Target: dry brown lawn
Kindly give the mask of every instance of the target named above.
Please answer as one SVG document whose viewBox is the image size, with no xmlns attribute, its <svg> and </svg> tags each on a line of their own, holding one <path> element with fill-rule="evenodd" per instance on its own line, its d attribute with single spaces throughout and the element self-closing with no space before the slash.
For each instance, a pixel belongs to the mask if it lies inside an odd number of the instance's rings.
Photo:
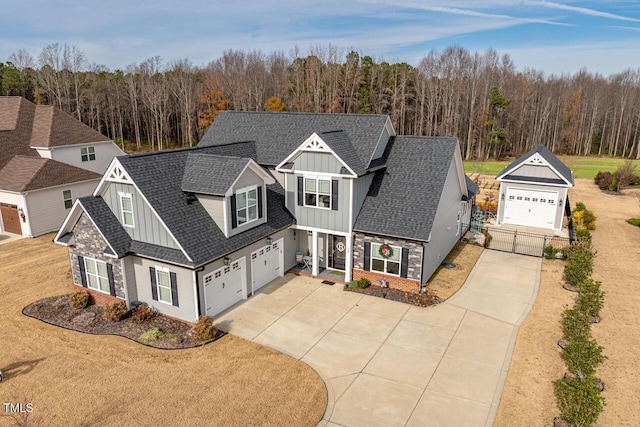
<svg viewBox="0 0 640 427">
<path fill-rule="evenodd" d="M 455 263 L 456 267 L 452 269 L 444 268 L 440 266 L 428 284 L 428 288 L 429 294 L 437 296 L 443 300 L 447 299 L 459 290 L 462 286 L 475 265 L 484 248 L 476 245 L 463 243 L 458 243 L 451 252 L 445 259 L 445 261 Z"/>
<path fill-rule="evenodd" d="M 67 250 L 51 243 L 52 235 L 36 239 L 25 239 L 0 246 L 0 369 L 5 373 L 5 381 L 0 384 L 0 402 L 18 402 L 28 400 L 33 406 L 32 420 L 43 416 L 42 425 L 51 426 L 102 425 L 108 426 L 207 425 L 225 426 L 284 425 L 315 426 L 322 418 L 327 402 L 325 386 L 314 370 L 299 361 L 262 346 L 229 335 L 209 345 L 189 350 L 161 350 L 149 348 L 120 337 L 88 335 L 55 327 L 20 314 L 23 307 L 35 300 L 71 291 Z M 0 425 L 15 425 L 12 418 L 0 417 Z"/>
<path fill-rule="evenodd" d="M 592 326 L 593 334 L 608 358 L 596 373 L 605 383 L 604 395 L 607 404 L 598 421 L 597 426 L 640 426 L 640 359 L 637 352 L 640 347 L 640 294 L 637 289 L 640 282 L 640 228 L 626 224 L 625 219 L 640 216 L 640 205 L 631 190 L 622 195 L 605 195 L 589 179 L 577 179 L 575 188 L 570 191 L 572 204 L 581 201 L 597 215 L 597 229 L 592 232 L 594 245 L 598 252 L 594 265 L 593 278 L 602 282 L 602 288 L 606 293 L 601 323 Z M 573 303 L 573 295 L 561 289 L 563 262 L 544 260 L 539 295 L 533 308 L 520 328 L 513 357 L 494 426 L 550 426 L 554 417 L 559 415 L 553 390 L 552 382 L 566 372 L 557 343 L 562 334 L 559 321 L 565 305 Z"/>
</svg>

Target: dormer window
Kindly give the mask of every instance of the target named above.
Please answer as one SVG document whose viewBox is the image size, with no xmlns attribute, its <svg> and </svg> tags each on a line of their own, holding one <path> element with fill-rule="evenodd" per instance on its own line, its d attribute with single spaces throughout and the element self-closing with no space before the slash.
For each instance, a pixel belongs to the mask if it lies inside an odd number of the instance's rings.
<svg viewBox="0 0 640 427">
<path fill-rule="evenodd" d="M 95 147 L 82 147 L 81 150 L 81 161 L 83 162 L 90 161 L 94 161 L 96 158 L 95 151 Z"/>
<path fill-rule="evenodd" d="M 238 226 L 258 219 L 258 204 L 257 187 L 252 187 L 248 189 L 243 189 L 237 192 L 236 193 L 236 207 Z"/>
</svg>

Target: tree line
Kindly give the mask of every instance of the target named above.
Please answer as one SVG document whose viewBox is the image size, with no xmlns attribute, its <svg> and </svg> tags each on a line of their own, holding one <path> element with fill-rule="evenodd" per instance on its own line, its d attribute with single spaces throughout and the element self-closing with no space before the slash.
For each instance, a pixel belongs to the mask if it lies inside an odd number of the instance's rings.
<svg viewBox="0 0 640 427">
<path fill-rule="evenodd" d="M 347 52 L 334 46 L 313 46 L 305 55 L 295 48 L 291 53 L 229 50 L 205 66 L 195 66 L 187 58 L 165 63 L 157 56 L 115 71 L 89 62 L 82 51 L 75 46 L 54 44 L 44 47 L 36 59 L 22 49 L 13 53 L 5 63 L 0 62 L 0 95 L 20 95 L 37 103 L 54 105 L 116 141 L 130 151 L 147 146 L 152 149 L 195 145 L 220 110 L 355 113 L 389 114 L 398 134 L 457 136 L 465 159 L 487 159 L 518 155 L 542 143 L 556 153 L 574 155 L 603 155 L 640 159 L 640 68 L 606 76 L 584 70 L 573 74 L 549 75 L 534 69 L 518 70 L 508 54 L 500 55 L 495 51 L 472 52 L 457 46 L 430 52 L 415 66 L 402 62 L 391 63 L 352 51 Z"/>
</svg>

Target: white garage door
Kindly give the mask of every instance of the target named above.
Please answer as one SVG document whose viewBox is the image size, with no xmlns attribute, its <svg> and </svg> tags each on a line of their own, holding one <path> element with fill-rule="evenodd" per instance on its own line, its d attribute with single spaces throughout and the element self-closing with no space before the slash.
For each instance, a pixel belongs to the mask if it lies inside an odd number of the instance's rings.
<svg viewBox="0 0 640 427">
<path fill-rule="evenodd" d="M 282 250 L 283 240 L 281 239 L 263 247 L 251 254 L 253 288 L 251 292 L 255 292 L 263 286 L 282 275 L 281 269 L 283 252 Z"/>
<path fill-rule="evenodd" d="M 558 192 L 549 191 L 529 190 L 514 188 L 507 188 L 504 212 L 504 223 L 542 228 L 554 229 L 554 223 L 557 210 Z"/>
<path fill-rule="evenodd" d="M 203 277 L 204 278 L 206 314 L 210 316 L 214 316 L 239 301 L 243 298 L 243 283 L 245 279 L 244 268 L 245 260 L 242 258 L 233 262 L 228 266 L 223 267 Z"/>
</svg>

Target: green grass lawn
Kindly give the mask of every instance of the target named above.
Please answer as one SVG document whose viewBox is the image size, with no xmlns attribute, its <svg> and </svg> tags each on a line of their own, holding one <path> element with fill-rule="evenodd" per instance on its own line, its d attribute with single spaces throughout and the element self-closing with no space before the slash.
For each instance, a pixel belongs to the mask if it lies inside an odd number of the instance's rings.
<svg viewBox="0 0 640 427">
<path fill-rule="evenodd" d="M 613 172 L 626 161 L 626 159 L 616 158 L 590 157 L 564 156 L 558 156 L 574 173 L 575 178 L 586 178 L 593 179 L 598 171 L 606 171 Z M 510 162 L 498 161 L 476 162 L 478 161 L 465 161 L 464 165 L 466 173 L 479 173 L 492 175 L 496 175 L 504 169 Z M 634 160 L 638 171 L 640 171 L 640 160 Z"/>
</svg>

